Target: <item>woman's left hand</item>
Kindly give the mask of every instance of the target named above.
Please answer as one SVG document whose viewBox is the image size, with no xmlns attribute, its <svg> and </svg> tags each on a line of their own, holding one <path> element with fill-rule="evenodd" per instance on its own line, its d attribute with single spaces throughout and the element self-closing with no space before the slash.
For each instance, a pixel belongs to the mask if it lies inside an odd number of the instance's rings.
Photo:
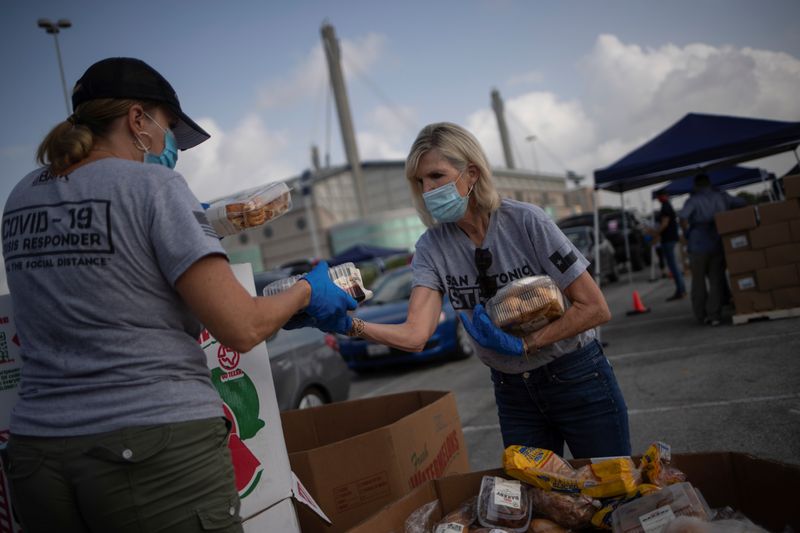
<svg viewBox="0 0 800 533">
<path fill-rule="evenodd" d="M 506 333 L 492 323 L 482 304 L 477 304 L 473 310 L 472 323 L 463 312 L 459 313 L 460 318 L 465 328 L 475 341 L 483 347 L 490 350 L 509 356 L 521 356 L 524 352 L 524 345 L 522 339 Z"/>
</svg>

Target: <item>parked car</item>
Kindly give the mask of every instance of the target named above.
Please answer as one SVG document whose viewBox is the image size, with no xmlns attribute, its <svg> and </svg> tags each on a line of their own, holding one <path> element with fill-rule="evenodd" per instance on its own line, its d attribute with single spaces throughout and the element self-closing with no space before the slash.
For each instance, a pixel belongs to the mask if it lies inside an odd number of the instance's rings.
<svg viewBox="0 0 800 533">
<path fill-rule="evenodd" d="M 314 328 L 304 328 L 293 330 L 280 330 L 267 341 L 267 347 L 276 394 L 280 410 L 301 409 L 344 400 L 348 398 L 350 386 L 350 373 L 336 349 L 336 340 L 333 335 L 324 333 Z"/>
<path fill-rule="evenodd" d="M 310 407 L 348 399 L 350 384 L 350 373 L 337 350 L 335 337 L 313 328 L 303 328 L 295 330 L 280 330 L 267 340 L 267 347 L 276 394 L 280 410 L 287 410 Z M 264 286 L 271 282 L 291 275 L 290 270 L 277 270 L 255 274 L 256 294 L 261 294 Z"/>
<path fill-rule="evenodd" d="M 471 356 L 474 351 L 470 338 L 449 301 L 445 296 L 437 328 L 422 351 L 411 353 L 357 338 L 337 336 L 339 351 L 347 366 L 356 371 L 361 371 L 382 366 L 445 358 L 465 358 Z M 406 266 L 385 273 L 375 281 L 373 298 L 365 302 L 355 311 L 355 315 L 368 322 L 392 324 L 404 322 L 407 316 L 412 280 L 412 269 Z"/>
<path fill-rule="evenodd" d="M 595 247 L 594 243 L 595 239 L 594 230 L 593 226 L 575 226 L 561 229 L 579 251 L 583 254 L 590 263 L 589 271 L 594 277 L 595 269 Z M 613 247 L 605 237 L 601 231 L 599 235 L 600 243 L 599 250 L 601 271 L 603 278 L 611 282 L 617 281 L 619 274 L 618 266 L 615 257 L 615 251 Z"/>
<path fill-rule="evenodd" d="M 617 265 L 624 265 L 626 261 L 625 234 L 623 226 L 622 211 L 618 209 L 606 208 L 599 209 L 600 230 L 610 242 L 614 248 Z M 627 222 L 627 237 L 631 258 L 631 268 L 635 271 L 641 270 L 645 265 L 649 265 L 651 260 L 649 245 L 644 232 L 643 224 L 633 212 L 625 211 Z M 584 226 L 594 227 L 594 213 L 587 213 L 563 218 L 556 223 L 562 229 L 571 227 Z"/>
</svg>

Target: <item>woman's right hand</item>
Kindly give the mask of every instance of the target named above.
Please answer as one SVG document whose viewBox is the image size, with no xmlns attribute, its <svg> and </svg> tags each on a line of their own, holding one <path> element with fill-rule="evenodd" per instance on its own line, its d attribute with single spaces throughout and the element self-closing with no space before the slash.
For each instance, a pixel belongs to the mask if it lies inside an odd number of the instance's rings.
<svg viewBox="0 0 800 533">
<path fill-rule="evenodd" d="M 473 339 L 484 348 L 509 356 L 521 356 L 524 352 L 524 342 L 519 338 L 506 333 L 492 323 L 482 304 L 477 304 L 473 310 L 472 320 L 471 322 L 464 312 L 459 313 L 460 318 L 465 328 Z"/>
<path fill-rule="evenodd" d="M 303 279 L 311 286 L 310 302 L 305 311 L 318 322 L 325 322 L 337 315 L 345 314 L 349 310 L 353 310 L 358 306 L 355 299 L 335 284 L 330 278 L 328 272 L 328 263 L 321 260 Z"/>
</svg>

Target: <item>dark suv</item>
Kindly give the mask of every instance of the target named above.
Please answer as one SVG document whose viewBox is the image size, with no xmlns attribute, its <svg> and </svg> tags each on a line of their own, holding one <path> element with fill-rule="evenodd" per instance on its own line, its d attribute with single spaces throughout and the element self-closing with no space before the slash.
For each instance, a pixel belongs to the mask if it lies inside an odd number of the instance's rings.
<svg viewBox="0 0 800 533">
<path fill-rule="evenodd" d="M 640 271 L 646 265 L 650 265 L 650 250 L 648 242 L 645 238 L 643 224 L 634 213 L 626 210 L 627 224 L 627 234 L 631 257 L 631 266 L 634 271 Z M 615 259 L 618 264 L 624 264 L 626 259 L 622 214 L 620 209 L 600 208 L 599 212 L 600 228 L 604 235 L 611 243 L 615 251 Z M 594 227 L 594 213 L 587 213 L 564 218 L 558 221 L 557 225 L 562 228 L 566 228 L 578 226 L 587 226 Z"/>
</svg>

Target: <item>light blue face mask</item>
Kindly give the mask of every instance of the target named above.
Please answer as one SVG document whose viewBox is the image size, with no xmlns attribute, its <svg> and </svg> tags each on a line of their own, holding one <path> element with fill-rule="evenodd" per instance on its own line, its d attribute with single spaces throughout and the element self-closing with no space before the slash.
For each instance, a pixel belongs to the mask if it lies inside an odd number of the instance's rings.
<svg viewBox="0 0 800 533">
<path fill-rule="evenodd" d="M 455 184 L 462 178 L 463 171 L 456 180 L 436 188 L 423 194 L 423 200 L 428 211 L 435 220 L 440 223 L 455 222 L 461 219 L 465 214 L 468 204 L 469 196 L 472 190 L 471 187 L 466 196 L 461 196 Z"/>
<path fill-rule="evenodd" d="M 158 155 L 153 154 L 146 150 L 144 157 L 144 162 L 163 165 L 171 169 L 175 168 L 178 157 L 178 151 L 177 142 L 175 137 L 171 130 L 165 129 L 154 119 L 146 113 L 144 114 L 153 121 L 160 130 L 164 131 L 164 150 Z"/>
</svg>

